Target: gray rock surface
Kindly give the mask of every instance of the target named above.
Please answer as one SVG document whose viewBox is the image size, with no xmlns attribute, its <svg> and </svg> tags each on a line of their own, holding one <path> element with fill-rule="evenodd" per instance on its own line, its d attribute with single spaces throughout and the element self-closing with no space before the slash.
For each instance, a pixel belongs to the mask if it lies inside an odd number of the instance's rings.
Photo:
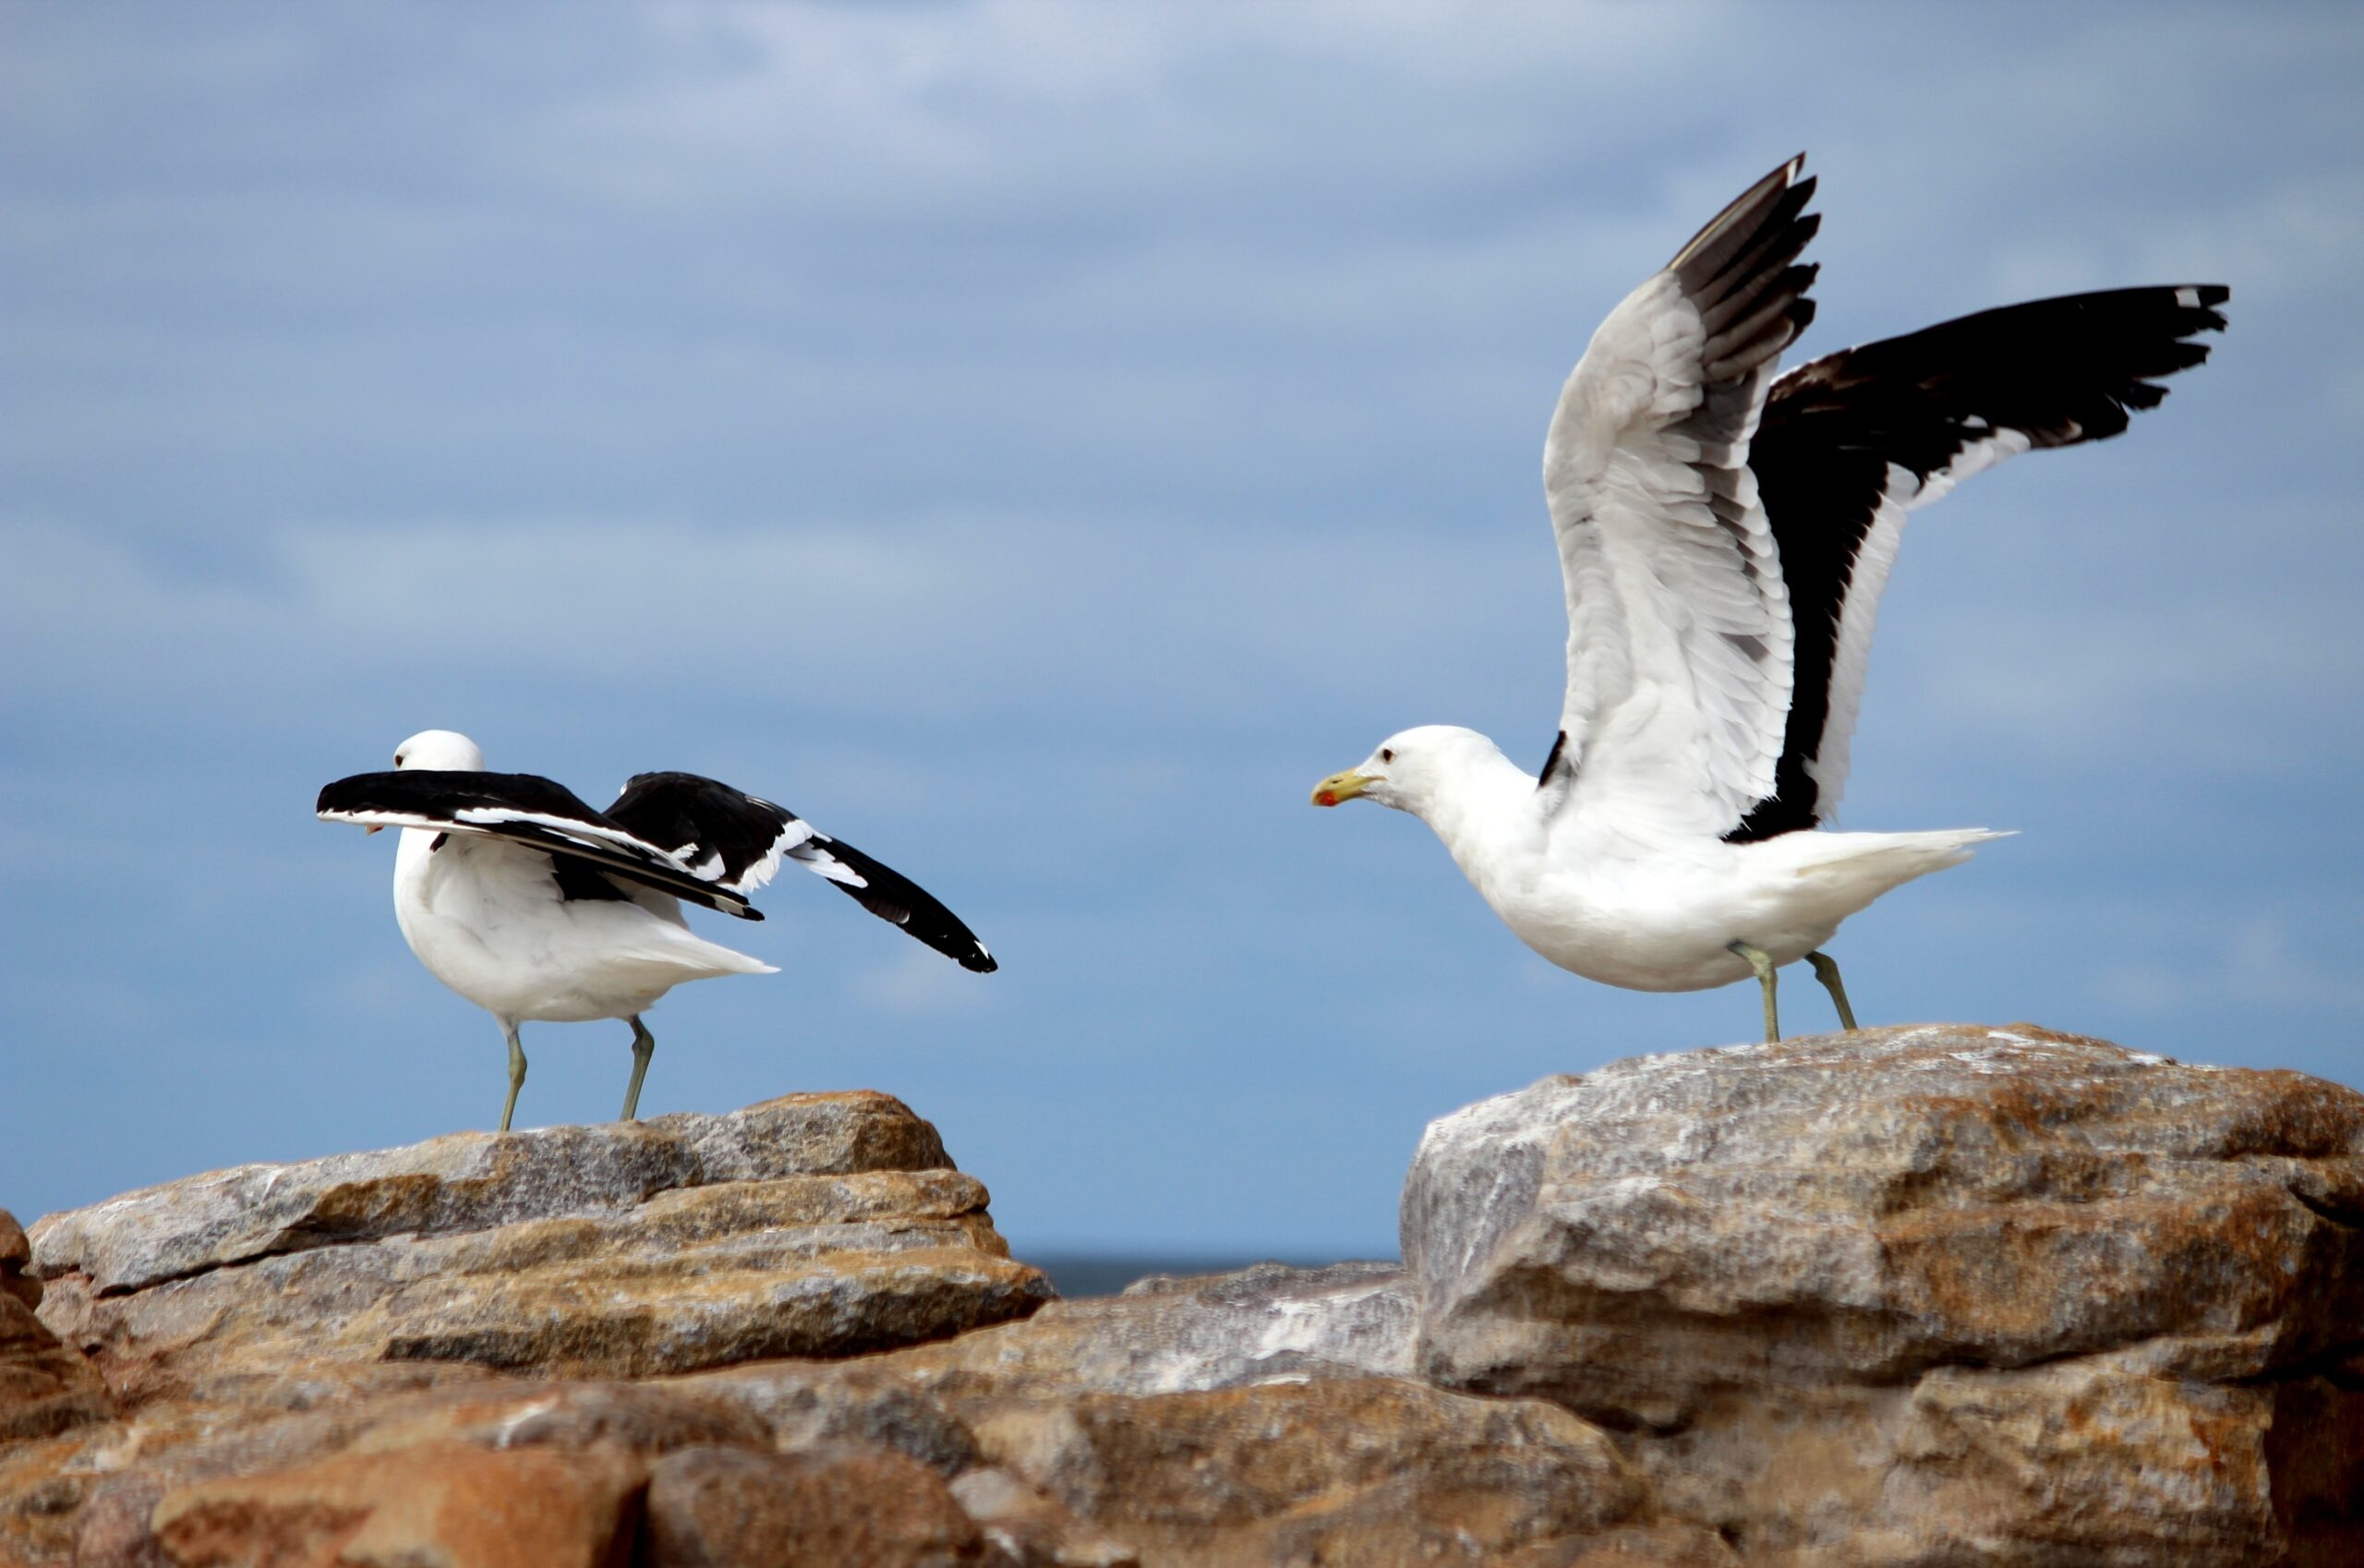
<svg viewBox="0 0 2364 1568">
<path fill-rule="evenodd" d="M 2041 1029 L 1891 1029 L 1621 1062 L 1582 1078 L 1552 1079 L 1439 1120 L 1424 1139 L 1403 1199 L 1404 1254 L 1417 1285 L 1419 1371 L 1449 1386 L 1549 1398 L 1614 1429 L 1677 1512 L 1722 1529 L 1751 1563 L 2298 1562 L 2363 1540 L 2364 1443 L 2364 1095 L 2295 1073 L 2210 1070 Z"/>
<path fill-rule="evenodd" d="M 93 1359 L 120 1396 L 211 1395 L 296 1368 L 379 1387 L 391 1362 L 453 1364 L 567 1376 L 645 1375 L 776 1356 L 841 1356 L 926 1340 L 1027 1313 L 1052 1297 L 1046 1277 L 1008 1259 L 978 1181 L 953 1169 L 933 1128 L 888 1096 L 863 1093 L 790 1096 L 724 1116 L 673 1116 L 640 1123 L 444 1137 L 412 1148 L 199 1176 L 43 1220 L 32 1232 L 33 1269 L 47 1279 L 42 1321 Z"/>
<path fill-rule="evenodd" d="M 1007 1392 L 1039 1387 L 1059 1393 L 1080 1392 L 1137 1395 L 1205 1392 L 1268 1381 L 1360 1376 L 1409 1376 L 1413 1370 L 1414 1303 L 1403 1271 L 1393 1263 L 1347 1262 L 1309 1270 L 1268 1262 L 1221 1276 L 1145 1279 L 1119 1297 L 1054 1303 L 1025 1321 L 938 1344 L 895 1360 L 899 1375 L 923 1384 L 946 1377 L 989 1378 Z"/>
<path fill-rule="evenodd" d="M 887 1095 L 794 1094 L 719 1116 L 682 1113 L 641 1121 L 548 1128 L 511 1133 L 461 1132 L 403 1148 L 344 1154 L 284 1164 L 254 1164 L 188 1177 L 44 1218 L 33 1229 L 31 1272 L 42 1278 L 78 1273 L 96 1294 L 109 1295 L 263 1257 L 388 1236 L 483 1233 L 527 1220 L 626 1213 L 666 1190 L 800 1176 L 952 1169 L 935 1129 Z"/>
</svg>

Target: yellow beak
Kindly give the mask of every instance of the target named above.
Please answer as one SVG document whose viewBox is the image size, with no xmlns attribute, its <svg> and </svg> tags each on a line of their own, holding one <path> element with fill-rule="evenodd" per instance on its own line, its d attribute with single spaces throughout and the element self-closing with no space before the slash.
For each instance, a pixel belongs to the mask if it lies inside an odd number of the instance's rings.
<svg viewBox="0 0 2364 1568">
<path fill-rule="evenodd" d="M 382 829 L 384 824 L 370 824 L 365 827 L 365 836 L 373 835 Z"/>
<path fill-rule="evenodd" d="M 1376 778 L 1350 770 L 1331 776 L 1319 782 L 1311 795 L 1311 803 L 1317 806 L 1333 806 L 1362 795 L 1370 785 L 1379 781 Z"/>
</svg>

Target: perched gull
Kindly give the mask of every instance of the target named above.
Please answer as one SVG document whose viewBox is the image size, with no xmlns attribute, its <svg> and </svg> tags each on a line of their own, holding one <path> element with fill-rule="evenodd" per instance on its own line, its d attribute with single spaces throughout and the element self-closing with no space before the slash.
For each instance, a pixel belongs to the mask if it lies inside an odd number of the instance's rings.
<svg viewBox="0 0 2364 1568">
<path fill-rule="evenodd" d="M 775 967 L 692 934 L 679 908 L 682 899 L 747 920 L 763 919 L 745 897 L 769 880 L 786 856 L 828 880 L 873 911 L 972 971 L 992 972 L 997 963 L 961 921 L 910 880 L 773 803 L 685 772 L 636 775 L 605 813 L 539 776 L 488 773 L 477 744 L 451 730 L 425 730 L 396 748 L 393 771 L 357 775 L 325 786 L 315 809 L 321 819 L 403 828 L 392 885 L 398 923 L 413 951 L 438 980 L 496 1016 L 509 1046 L 509 1087 L 500 1128 L 507 1131 L 527 1066 L 517 1033 L 521 1021 L 627 1020 L 633 1031 L 633 1067 L 621 1116 L 632 1120 L 655 1042 L 638 1016 L 677 983 L 730 973 L 777 973 Z"/>
<path fill-rule="evenodd" d="M 1513 933 L 1552 963 L 1598 982 L 1646 991 L 1697 990 L 1757 978 L 1768 1039 L 1779 1039 L 1775 971 L 1803 957 L 1854 1029 L 1837 966 L 1821 949 L 1843 920 L 1905 881 L 1962 862 L 1989 831 L 1815 832 L 1839 798 L 1877 608 L 1908 513 L 2004 457 L 2114 436 L 2165 395 L 2154 380 L 2201 363 L 2229 290 L 2214 284 L 2144 287 L 2049 299 L 1996 309 L 1825 356 L 1776 378 L 1776 358 L 1812 318 L 1815 267 L 1795 260 L 1818 226 L 1801 155 L 1743 193 L 1607 317 L 1567 381 L 1546 435 L 1543 471 L 1568 606 L 1567 684 L 1558 734 L 1538 776 L 1528 776 L 1484 735 L 1446 725 L 1406 729 L 1312 792 L 1317 806 L 1364 797 L 1420 817 Z"/>
</svg>

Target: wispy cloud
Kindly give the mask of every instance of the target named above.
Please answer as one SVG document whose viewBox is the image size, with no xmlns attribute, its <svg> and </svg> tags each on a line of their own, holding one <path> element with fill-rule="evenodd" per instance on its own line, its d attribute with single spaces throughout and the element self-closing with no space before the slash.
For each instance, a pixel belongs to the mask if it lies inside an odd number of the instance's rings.
<svg viewBox="0 0 2364 1568">
<path fill-rule="evenodd" d="M 2218 357 L 2119 442 L 2009 465 L 1913 525 L 1873 664 L 1852 826 L 1996 821 L 2029 835 L 1848 927 L 1866 1006 L 2127 1027 L 2177 1055 L 2333 1060 L 2353 1031 L 2355 726 L 2364 299 L 2355 289 L 2364 35 L 2340 8 L 1309 5 L 1156 7 L 1003 1 L 913 6 L 675 5 L 550 15 L 526 7 L 0 6 L 0 846 L 12 885 L 0 939 L 41 983 L 0 993 L 0 1029 L 40 1041 L 39 1116 L 0 1103 L 0 1140 L 29 1152 L 34 1208 L 121 1185 L 76 1134 L 95 1094 L 163 1175 L 252 1153 L 250 1071 L 267 1071 L 325 1149 L 448 1127 L 441 1084 L 405 1085 L 411 1052 L 490 1047 L 403 954 L 385 915 L 382 855 L 308 821 L 309 790 L 427 722 L 476 729 L 496 755 L 594 790 L 639 766 L 699 766 L 786 797 L 940 892 L 1012 958 L 986 989 L 814 888 L 787 888 L 757 947 L 791 975 L 669 1003 L 668 1059 L 716 1099 L 778 1091 L 781 998 L 792 995 L 801 1080 L 884 1082 L 957 1124 L 1021 1233 L 1202 1236 L 1226 1213 L 1271 1214 L 1274 1241 L 1388 1233 L 1394 1180 L 1422 1117 L 1523 1076 L 1745 1031 L 1746 997 L 1634 998 L 1578 983 L 1518 950 L 1411 824 L 1308 810 L 1304 787 L 1407 722 L 1470 722 L 1532 758 L 1549 742 L 1564 633 L 1537 470 L 1550 402 L 1602 312 L 1743 182 L 1803 147 L 1824 177 L 1815 350 L 2033 293 L 2204 275 L 2237 291 Z M 1288 1138 L 1244 1153 L 1202 1130 L 1285 1116 Z M 1144 1105 L 1171 1123 L 1174 1167 L 1140 1170 Z M 1050 1080 L 1070 1118 L 1055 1150 L 1026 1112 Z"/>
</svg>

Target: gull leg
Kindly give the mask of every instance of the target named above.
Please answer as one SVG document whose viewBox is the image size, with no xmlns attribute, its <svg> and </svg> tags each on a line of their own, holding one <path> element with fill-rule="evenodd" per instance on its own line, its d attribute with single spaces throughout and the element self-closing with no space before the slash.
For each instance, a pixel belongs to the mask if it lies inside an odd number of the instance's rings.
<svg viewBox="0 0 2364 1568">
<path fill-rule="evenodd" d="M 1745 960 L 1755 973 L 1762 988 L 1767 1043 L 1778 1043 L 1780 1037 L 1776 1002 L 1777 972 L 1769 955 L 1743 942 L 1736 940 L 1728 945 L 1728 949 Z"/>
<path fill-rule="evenodd" d="M 1817 979 L 1830 995 L 1835 1004 L 1843 1030 L 1851 1032 L 1858 1028 L 1840 977 L 1839 966 L 1827 955 L 1817 950 L 1805 955 Z"/>
<path fill-rule="evenodd" d="M 515 1102 L 526 1074 L 527 1063 L 520 1042 L 517 1026 L 514 1022 L 503 1019 L 503 1028 L 508 1048 L 509 1072 L 509 1085 L 499 1129 L 504 1133 L 510 1130 Z"/>
<path fill-rule="evenodd" d="M 628 1019 L 633 1032 L 633 1049 L 634 1064 L 620 1119 L 629 1121 L 636 1119 L 636 1105 L 646 1070 L 654 1050 L 654 1040 L 636 1014 Z"/>
</svg>

